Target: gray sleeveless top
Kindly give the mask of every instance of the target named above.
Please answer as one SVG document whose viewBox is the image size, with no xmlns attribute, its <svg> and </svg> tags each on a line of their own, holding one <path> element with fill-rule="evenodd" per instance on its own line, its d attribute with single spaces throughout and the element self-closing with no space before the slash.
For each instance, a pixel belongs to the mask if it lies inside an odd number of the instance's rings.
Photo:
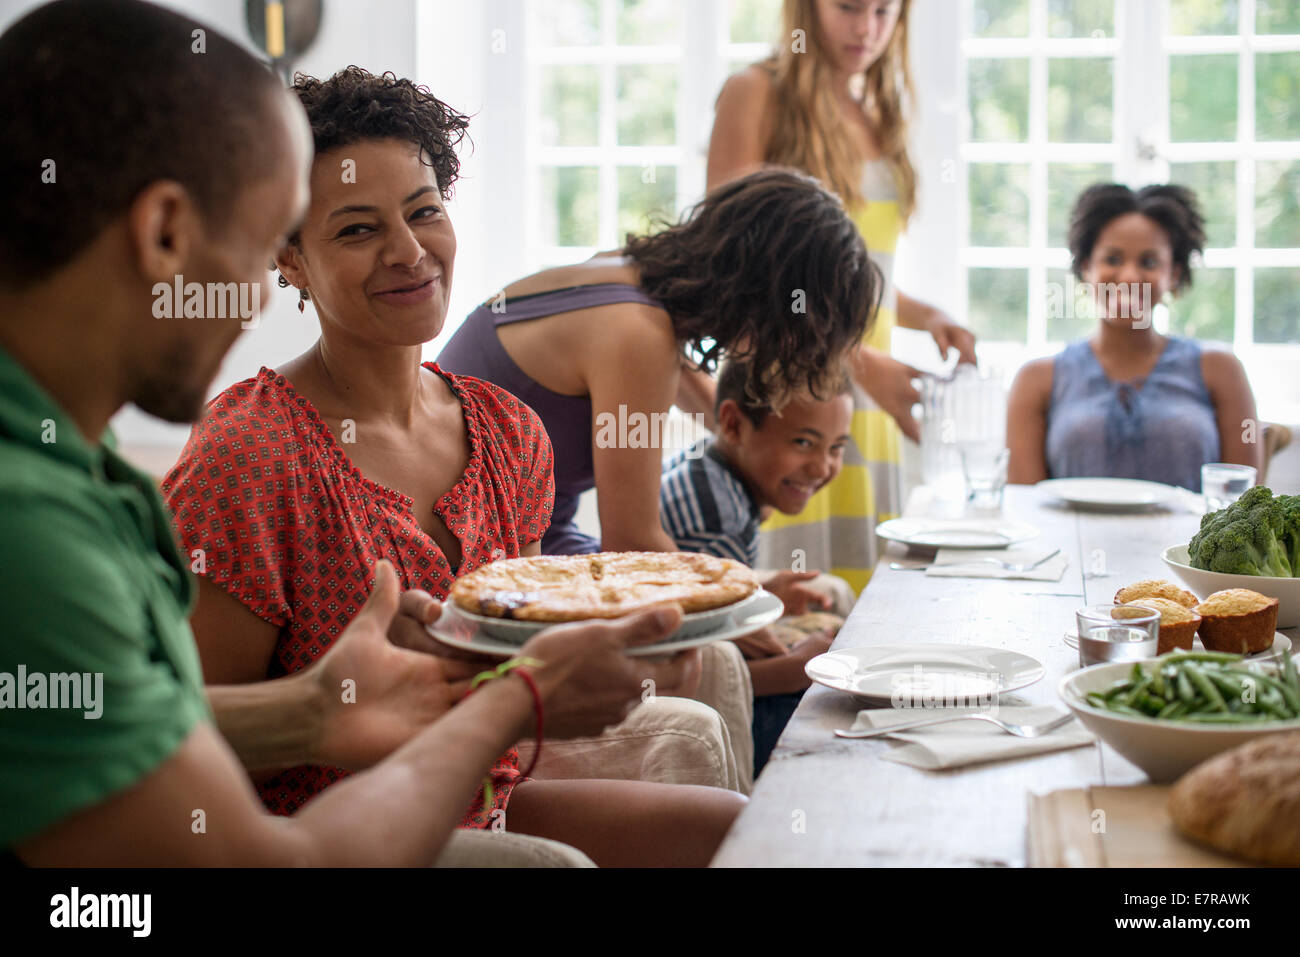
<svg viewBox="0 0 1300 957">
<path fill-rule="evenodd" d="M 470 314 L 438 356 L 437 363 L 444 371 L 481 378 L 517 396 L 538 414 L 551 440 L 554 456 L 555 500 L 551 524 L 541 541 L 543 554 L 580 554 L 600 551 L 600 542 L 580 532 L 574 522 L 580 494 L 594 487 L 593 422 L 590 397 L 559 394 L 537 383 L 518 366 L 503 347 L 496 331 L 498 326 L 627 301 L 662 307 L 636 286 L 612 283 L 572 287 L 522 296 L 479 307 Z"/>
<path fill-rule="evenodd" d="M 1189 339 L 1170 336 L 1157 364 L 1145 380 L 1117 384 L 1107 377 L 1087 341 L 1073 342 L 1055 358 L 1046 440 L 1046 459 L 1050 477 L 1109 477 L 1145 479 L 1201 491 L 1200 465 L 1219 460 L 1221 450 L 1215 410 L 1202 377 L 1200 345 Z"/>
</svg>

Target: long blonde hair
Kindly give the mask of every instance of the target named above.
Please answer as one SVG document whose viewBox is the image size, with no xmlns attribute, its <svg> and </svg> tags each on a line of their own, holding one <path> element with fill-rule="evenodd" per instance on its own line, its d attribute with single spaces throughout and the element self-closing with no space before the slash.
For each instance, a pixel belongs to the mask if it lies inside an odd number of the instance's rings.
<svg viewBox="0 0 1300 957">
<path fill-rule="evenodd" d="M 814 0 L 784 0 L 782 40 L 771 58 L 761 64 L 773 77 L 775 85 L 775 111 L 764 161 L 801 168 L 818 178 L 851 208 L 864 202 L 860 185 L 864 159 L 848 137 L 840 133 L 839 107 L 832 86 L 832 58 L 824 44 Z M 883 54 L 866 71 L 863 107 L 882 154 L 892 168 L 899 193 L 899 207 L 905 221 L 916 208 L 917 176 L 907 152 L 908 117 L 914 97 L 908 52 L 907 19 L 910 0 L 902 0 L 897 26 Z M 802 38 L 806 52 L 796 52 L 796 37 Z"/>
</svg>

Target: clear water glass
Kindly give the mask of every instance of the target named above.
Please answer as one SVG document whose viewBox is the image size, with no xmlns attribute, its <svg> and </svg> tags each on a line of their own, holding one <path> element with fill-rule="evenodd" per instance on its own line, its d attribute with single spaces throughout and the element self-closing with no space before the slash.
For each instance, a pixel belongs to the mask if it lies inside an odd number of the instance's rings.
<svg viewBox="0 0 1300 957">
<path fill-rule="evenodd" d="M 1007 477 L 1009 451 L 1000 445 L 974 444 L 962 446 L 961 458 L 967 501 L 974 510 L 997 510 L 1001 508 Z"/>
<path fill-rule="evenodd" d="M 1158 635 L 1160 616 L 1157 611 L 1139 606 L 1109 604 L 1090 606 L 1076 611 L 1077 634 L 1080 668 L 1104 662 L 1136 660 L 1155 657 L 1158 649 Z"/>
<path fill-rule="evenodd" d="M 1250 466 L 1220 463 L 1203 464 L 1201 472 L 1202 488 L 1207 510 L 1211 512 L 1221 510 L 1234 502 L 1256 483 L 1257 475 L 1256 469 Z"/>
</svg>

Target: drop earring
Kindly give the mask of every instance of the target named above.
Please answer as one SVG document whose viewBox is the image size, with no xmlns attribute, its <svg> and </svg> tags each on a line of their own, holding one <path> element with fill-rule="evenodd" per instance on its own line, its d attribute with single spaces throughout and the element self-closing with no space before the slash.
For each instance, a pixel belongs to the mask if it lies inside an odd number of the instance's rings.
<svg viewBox="0 0 1300 957">
<path fill-rule="evenodd" d="M 300 295 L 298 303 L 298 310 L 301 314 L 305 312 L 305 303 L 309 298 L 308 291 L 304 288 L 300 288 Z"/>
</svg>

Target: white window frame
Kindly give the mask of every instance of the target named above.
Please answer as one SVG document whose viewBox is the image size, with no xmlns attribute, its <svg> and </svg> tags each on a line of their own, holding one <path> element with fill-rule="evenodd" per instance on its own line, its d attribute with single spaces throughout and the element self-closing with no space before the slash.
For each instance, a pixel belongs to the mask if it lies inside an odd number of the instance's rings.
<svg viewBox="0 0 1300 957">
<path fill-rule="evenodd" d="M 1284 389 L 1300 370 L 1300 344 L 1257 344 L 1252 341 L 1255 268 L 1300 266 L 1300 249 L 1256 249 L 1255 244 L 1255 162 L 1277 159 L 1300 161 L 1300 142 L 1255 142 L 1255 52 L 1300 52 L 1300 37 L 1255 34 L 1256 0 L 1240 0 L 1239 34 L 1225 37 L 1167 36 L 1169 0 L 1117 0 L 1114 37 L 1061 39 L 1047 36 L 1048 0 L 1029 0 L 1030 34 L 1028 38 L 969 38 L 970 3 L 962 1 L 955 17 L 948 0 L 919 0 L 913 13 L 913 51 L 921 119 L 914 136 L 921 162 L 921 206 L 910 227 L 898 280 L 901 289 L 927 288 L 916 281 L 937 272 L 940 302 L 948 301 L 958 317 L 969 315 L 967 269 L 980 266 L 1028 268 L 1030 310 L 1025 344 L 984 344 L 980 352 L 1008 375 L 1027 358 L 1053 353 L 1061 344 L 1047 338 L 1046 296 L 1048 268 L 1068 269 L 1069 257 L 1060 237 L 1047 237 L 1047 163 L 1052 162 L 1111 162 L 1116 180 L 1134 185 L 1168 181 L 1171 162 L 1233 161 L 1236 165 L 1236 241 L 1234 247 L 1206 249 L 1204 267 L 1232 269 L 1235 275 L 1235 318 L 1232 347 L 1251 375 L 1263 415 L 1300 422 L 1300 404 Z M 1229 53 L 1237 54 L 1237 140 L 1230 143 L 1171 143 L 1168 79 L 1170 54 Z M 1049 58 L 1100 54 L 1114 56 L 1113 136 L 1106 144 L 1048 144 L 1047 139 L 1047 68 Z M 1030 66 L 1028 143 L 970 143 L 966 58 L 973 57 L 1028 57 Z M 968 164 L 972 162 L 1016 162 L 1030 165 L 1030 247 L 970 247 Z M 941 144 L 938 154 L 959 157 L 955 186 L 937 189 L 946 201 L 935 204 L 934 163 L 925 163 L 925 148 Z M 1141 96 L 1124 96 L 1125 90 L 1142 90 Z"/>
</svg>

